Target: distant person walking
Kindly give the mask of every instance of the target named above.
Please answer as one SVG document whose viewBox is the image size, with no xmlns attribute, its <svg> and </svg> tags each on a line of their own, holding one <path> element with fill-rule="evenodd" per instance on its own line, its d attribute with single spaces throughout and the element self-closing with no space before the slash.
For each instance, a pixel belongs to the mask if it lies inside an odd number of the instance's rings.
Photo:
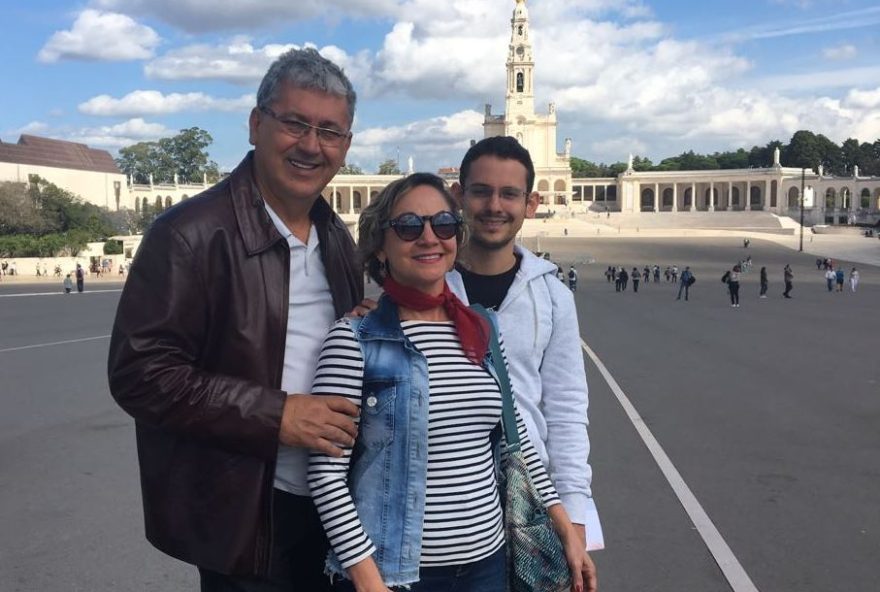
<svg viewBox="0 0 880 592">
<path fill-rule="evenodd" d="M 844 284 L 845 278 L 845 274 L 842 266 L 838 265 L 838 267 L 835 273 L 835 277 L 837 288 L 837 292 L 843 293 Z"/>
<path fill-rule="evenodd" d="M 762 267 L 760 271 L 760 291 L 759 298 L 767 298 L 767 293 L 769 285 L 768 276 L 766 267 Z"/>
<path fill-rule="evenodd" d="M 740 265 L 735 265 L 732 269 L 726 273 L 728 290 L 731 303 L 731 307 L 739 307 L 740 275 L 742 269 Z"/>
<path fill-rule="evenodd" d="M 660 279 L 660 268 L 659 266 L 655 264 L 653 268 L 653 272 L 654 280 L 655 283 L 659 283 Z"/>
<path fill-rule="evenodd" d="M 73 287 L 73 283 L 71 279 L 71 274 L 68 273 L 63 281 L 63 286 L 65 294 L 71 294 Z"/>
<path fill-rule="evenodd" d="M 678 294 L 676 300 L 680 300 L 682 295 L 682 291 L 684 291 L 685 300 L 689 301 L 689 289 L 695 281 L 695 278 L 690 270 L 689 266 L 686 266 L 684 270 L 681 274 L 681 277 Z"/>
<path fill-rule="evenodd" d="M 676 283 L 678 280 L 679 272 L 679 268 L 675 265 L 672 266 L 671 275 L 672 280 L 671 278 L 672 283 Z"/>
<path fill-rule="evenodd" d="M 634 294 L 638 292 L 640 281 L 640 275 L 638 269 L 634 267 L 632 271 L 632 276 L 631 278 L 632 280 Z"/>
<path fill-rule="evenodd" d="M 75 272 L 77 292 L 81 294 L 84 290 L 84 271 L 81 265 L 77 263 Z"/>
<path fill-rule="evenodd" d="M 854 294 L 857 290 L 859 279 L 859 273 L 857 269 L 853 266 L 849 275 L 851 290 Z"/>
<path fill-rule="evenodd" d="M 630 279 L 628 273 L 625 268 L 621 268 L 619 275 L 620 280 L 621 284 L 620 283 L 621 288 L 620 291 L 625 292 L 627 288 L 629 279 Z"/>
<path fill-rule="evenodd" d="M 825 273 L 825 277 L 827 289 L 828 292 L 832 292 L 834 288 L 834 283 L 836 279 L 836 275 L 832 268 L 828 268 Z"/>
<path fill-rule="evenodd" d="M 817 258 L 816 261 L 817 270 L 821 270 L 822 265 L 823 263 L 823 259 L 821 258 Z"/>
<path fill-rule="evenodd" d="M 782 295 L 786 298 L 791 298 L 790 292 L 793 288 L 793 273 L 791 269 L 790 265 L 786 264 L 784 268 L 784 281 L 785 289 Z"/>
<path fill-rule="evenodd" d="M 577 288 L 578 275 L 574 267 L 575 266 L 570 266 L 568 273 L 568 281 L 569 287 L 572 292 L 575 292 Z"/>
</svg>

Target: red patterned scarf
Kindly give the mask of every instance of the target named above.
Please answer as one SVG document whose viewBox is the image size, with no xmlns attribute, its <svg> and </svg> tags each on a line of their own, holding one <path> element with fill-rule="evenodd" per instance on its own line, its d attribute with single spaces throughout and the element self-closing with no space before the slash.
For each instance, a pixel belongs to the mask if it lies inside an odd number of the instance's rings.
<svg viewBox="0 0 880 592">
<path fill-rule="evenodd" d="M 393 302 L 400 306 L 418 311 L 428 310 L 442 306 L 453 322 L 460 340 L 465 355 L 472 363 L 481 364 L 487 352 L 490 333 L 486 320 L 481 316 L 469 308 L 445 285 L 443 293 L 438 296 L 432 296 L 413 288 L 401 285 L 389 276 L 384 279 L 382 286 L 385 292 Z"/>
</svg>

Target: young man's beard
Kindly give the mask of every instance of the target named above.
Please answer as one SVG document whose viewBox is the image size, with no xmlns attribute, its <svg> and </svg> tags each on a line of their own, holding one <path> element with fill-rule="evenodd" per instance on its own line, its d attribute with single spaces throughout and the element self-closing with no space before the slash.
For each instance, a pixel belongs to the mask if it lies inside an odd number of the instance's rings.
<svg viewBox="0 0 880 592">
<path fill-rule="evenodd" d="M 487 251 L 502 250 L 508 247 L 515 239 L 516 235 L 520 229 L 516 229 L 516 231 L 507 236 L 485 240 L 476 232 L 472 231 L 469 237 L 469 242 L 476 244 L 480 248 Z M 505 216 L 504 223 L 512 226 L 515 220 L 509 216 Z M 483 216 L 477 216 L 474 221 L 479 224 Z M 484 217 L 498 219 L 498 216 L 486 216 Z M 473 230 L 474 225 L 470 226 Z"/>
</svg>

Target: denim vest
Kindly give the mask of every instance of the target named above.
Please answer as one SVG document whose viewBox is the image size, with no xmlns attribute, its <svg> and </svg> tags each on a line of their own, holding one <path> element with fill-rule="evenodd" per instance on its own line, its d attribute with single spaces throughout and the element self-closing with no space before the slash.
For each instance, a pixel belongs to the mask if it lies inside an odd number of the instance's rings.
<svg viewBox="0 0 880 592">
<path fill-rule="evenodd" d="M 427 360 L 405 336 L 401 327 L 397 305 L 383 295 L 376 309 L 361 319 L 352 319 L 351 326 L 363 353 L 364 368 L 359 432 L 352 452 L 348 477 L 348 484 L 357 512 L 365 531 L 377 549 L 373 557 L 387 586 L 404 586 L 418 581 L 424 517 L 428 449 L 429 376 Z M 345 576 L 345 572 L 332 549 L 327 559 L 327 573 Z M 488 353 L 483 365 L 498 382 L 491 358 Z"/>
</svg>

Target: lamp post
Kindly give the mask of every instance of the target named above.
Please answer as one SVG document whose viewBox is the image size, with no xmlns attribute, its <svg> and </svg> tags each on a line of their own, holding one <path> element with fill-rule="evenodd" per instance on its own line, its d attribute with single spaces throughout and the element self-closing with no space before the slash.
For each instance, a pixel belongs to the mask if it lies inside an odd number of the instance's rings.
<svg viewBox="0 0 880 592">
<path fill-rule="evenodd" d="M 799 248 L 799 252 L 803 252 L 803 241 L 804 209 L 804 203 L 805 195 L 804 197 L 805 185 L 805 167 L 802 167 L 802 174 L 800 196 L 800 227 Z"/>
</svg>

